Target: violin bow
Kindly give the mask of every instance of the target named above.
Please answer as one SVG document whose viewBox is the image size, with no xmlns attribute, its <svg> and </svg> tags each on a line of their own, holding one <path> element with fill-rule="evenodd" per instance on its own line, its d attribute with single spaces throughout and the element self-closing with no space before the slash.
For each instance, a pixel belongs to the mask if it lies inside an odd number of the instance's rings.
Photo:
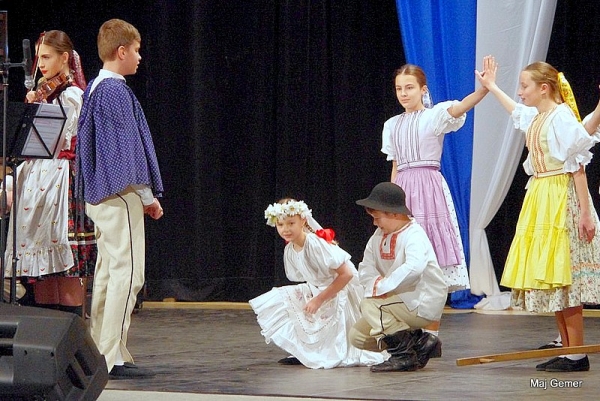
<svg viewBox="0 0 600 401">
<path fill-rule="evenodd" d="M 39 65 L 39 59 L 38 57 L 40 45 L 44 43 L 45 34 L 45 30 L 44 32 L 40 33 L 37 43 L 36 48 L 33 65 L 32 64 L 32 69 L 31 74 L 33 77 L 35 82 L 36 73 L 37 73 Z"/>
</svg>

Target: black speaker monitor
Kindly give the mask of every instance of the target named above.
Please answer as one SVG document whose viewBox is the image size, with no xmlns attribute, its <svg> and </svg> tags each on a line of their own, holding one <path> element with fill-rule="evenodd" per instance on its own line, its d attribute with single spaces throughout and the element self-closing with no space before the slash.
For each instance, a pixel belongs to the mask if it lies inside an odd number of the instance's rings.
<svg viewBox="0 0 600 401">
<path fill-rule="evenodd" d="M 0 400 L 38 399 L 49 400 L 94 400 L 98 398 L 108 381 L 108 373 L 105 359 L 99 352 L 84 321 L 75 314 L 45 309 L 6 304 L 0 304 Z"/>
</svg>

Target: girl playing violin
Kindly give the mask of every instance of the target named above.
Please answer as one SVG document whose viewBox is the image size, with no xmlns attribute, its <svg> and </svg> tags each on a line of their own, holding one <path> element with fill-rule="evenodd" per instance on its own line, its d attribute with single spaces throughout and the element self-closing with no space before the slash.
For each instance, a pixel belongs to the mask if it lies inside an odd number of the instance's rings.
<svg viewBox="0 0 600 401">
<path fill-rule="evenodd" d="M 68 111 L 63 133 L 64 140 L 60 151 L 55 159 L 28 159 L 17 167 L 17 196 L 18 210 L 12 212 L 5 256 L 6 275 L 11 275 L 13 255 L 13 232 L 12 225 L 16 223 L 17 264 L 16 275 L 28 278 L 33 284 L 36 305 L 78 313 L 83 316 L 87 289 L 87 278 L 93 274 L 96 258 L 96 245 L 93 222 L 84 214 L 84 205 L 73 198 L 75 151 L 78 119 L 82 104 L 82 97 L 86 84 L 79 57 L 66 33 L 55 29 L 42 34 L 36 44 L 37 67 L 43 76 L 39 81 L 37 89 L 26 94 L 26 102 L 36 102 L 61 103 Z"/>
</svg>

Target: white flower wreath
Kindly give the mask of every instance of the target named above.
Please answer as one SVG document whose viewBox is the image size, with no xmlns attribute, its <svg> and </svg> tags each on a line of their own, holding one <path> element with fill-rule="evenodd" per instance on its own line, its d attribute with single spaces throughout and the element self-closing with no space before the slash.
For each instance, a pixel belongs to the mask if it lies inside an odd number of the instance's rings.
<svg viewBox="0 0 600 401">
<path fill-rule="evenodd" d="M 265 217 L 267 220 L 266 224 L 270 226 L 275 227 L 278 220 L 282 219 L 286 217 L 296 215 L 300 215 L 304 219 L 312 216 L 312 212 L 304 202 L 305 201 L 300 201 L 290 200 L 283 204 L 277 203 L 271 204 L 265 211 Z"/>
</svg>

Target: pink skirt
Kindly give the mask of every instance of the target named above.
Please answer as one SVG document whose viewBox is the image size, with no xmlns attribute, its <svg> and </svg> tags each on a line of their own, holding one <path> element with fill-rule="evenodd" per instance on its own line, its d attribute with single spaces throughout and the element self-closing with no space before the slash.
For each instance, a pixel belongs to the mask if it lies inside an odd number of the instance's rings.
<svg viewBox="0 0 600 401">
<path fill-rule="evenodd" d="M 448 191 L 444 191 L 444 186 L 448 187 L 444 178 L 438 169 L 434 167 L 419 167 L 406 169 L 398 172 L 395 178 L 394 183 L 400 186 L 406 192 L 406 204 L 419 224 L 424 228 L 433 246 L 440 266 L 451 266 L 464 264 L 464 258 L 462 250 L 458 243 L 459 233 L 457 233 L 452 220 L 451 209 L 456 221 L 456 215 L 451 196 Z M 452 209 L 448 208 L 450 203 Z"/>
</svg>

